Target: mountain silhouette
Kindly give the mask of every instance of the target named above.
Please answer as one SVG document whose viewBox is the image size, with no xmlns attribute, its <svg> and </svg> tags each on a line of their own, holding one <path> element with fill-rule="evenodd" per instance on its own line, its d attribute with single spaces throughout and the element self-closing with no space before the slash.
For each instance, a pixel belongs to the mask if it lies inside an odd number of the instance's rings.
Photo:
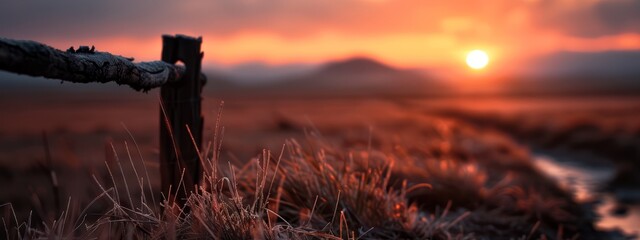
<svg viewBox="0 0 640 240">
<path fill-rule="evenodd" d="M 539 94 L 630 94 L 637 95 L 640 91 L 640 51 L 606 51 L 604 52 L 559 52 L 540 57 L 531 61 L 528 70 L 511 77 L 515 81 L 511 81 L 509 88 L 512 92 Z"/>
<path fill-rule="evenodd" d="M 340 61 L 332 62 L 327 63 L 321 70 L 321 72 L 331 73 L 338 74 L 379 73 L 397 73 L 398 71 L 391 67 L 382 63 L 376 61 L 372 59 L 361 57 L 352 58 Z"/>
<path fill-rule="evenodd" d="M 343 60 L 331 62 L 325 64 L 317 70 L 308 74 L 294 77 L 277 83 L 273 87 L 282 91 L 289 92 L 302 92 L 326 95 L 367 95 L 371 94 L 380 95 L 421 95 L 433 93 L 441 91 L 443 87 L 431 78 L 413 70 L 398 69 L 369 58 L 359 57 Z"/>
</svg>

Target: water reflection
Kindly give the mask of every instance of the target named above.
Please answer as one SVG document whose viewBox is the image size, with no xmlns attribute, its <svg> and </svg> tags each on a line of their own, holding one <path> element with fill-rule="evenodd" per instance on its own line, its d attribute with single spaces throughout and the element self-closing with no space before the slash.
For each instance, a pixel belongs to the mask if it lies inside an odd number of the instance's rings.
<svg viewBox="0 0 640 240">
<path fill-rule="evenodd" d="M 606 193 L 602 198 L 602 203 L 596 207 L 596 212 L 601 216 L 603 216 L 601 220 L 597 222 L 597 226 L 603 229 L 611 230 L 619 228 L 626 233 L 636 235 L 636 238 L 640 233 L 640 204 L 636 204 L 627 206 L 623 206 L 626 212 L 620 215 L 612 214 L 615 212 L 621 207 L 613 196 Z"/>
<path fill-rule="evenodd" d="M 605 184 L 614 176 L 615 170 L 612 165 L 601 163 L 593 163 L 589 164 L 584 161 L 573 161 L 564 157 L 553 156 L 546 154 L 540 154 L 535 157 L 535 163 L 538 168 L 547 175 L 558 182 L 559 185 L 573 194 L 576 201 L 582 203 L 593 202 L 597 203 L 594 210 L 600 217 L 595 226 L 604 230 L 612 230 L 619 229 L 626 234 L 635 235 L 640 235 L 640 204 L 620 205 L 613 194 L 605 193 L 601 191 Z"/>
</svg>

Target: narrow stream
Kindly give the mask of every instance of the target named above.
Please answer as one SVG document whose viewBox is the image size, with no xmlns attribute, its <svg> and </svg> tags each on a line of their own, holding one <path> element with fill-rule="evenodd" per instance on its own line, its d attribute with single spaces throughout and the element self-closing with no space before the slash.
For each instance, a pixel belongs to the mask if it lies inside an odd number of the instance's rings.
<svg viewBox="0 0 640 240">
<path fill-rule="evenodd" d="M 602 230 L 619 230 L 628 235 L 640 236 L 640 203 L 630 204 L 625 204 L 619 203 L 615 195 L 602 191 L 606 183 L 614 177 L 615 171 L 614 165 L 605 161 L 599 161 L 591 157 L 585 162 L 583 158 L 578 161 L 566 154 L 548 153 L 537 152 L 534 156 L 536 166 L 547 175 L 557 181 L 560 186 L 572 193 L 576 201 L 584 204 L 595 203 L 594 212 L 600 217 L 596 222 L 596 227 Z M 639 194 L 636 192 L 629 192 L 626 194 Z"/>
</svg>

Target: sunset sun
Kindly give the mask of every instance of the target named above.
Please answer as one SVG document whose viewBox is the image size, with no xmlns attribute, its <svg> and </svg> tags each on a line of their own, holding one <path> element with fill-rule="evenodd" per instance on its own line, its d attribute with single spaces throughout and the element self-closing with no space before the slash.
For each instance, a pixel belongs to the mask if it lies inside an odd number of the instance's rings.
<svg viewBox="0 0 640 240">
<path fill-rule="evenodd" d="M 466 61 L 467 65 L 472 68 L 475 69 L 481 69 L 486 67 L 489 61 L 489 57 L 484 51 L 480 50 L 473 50 L 467 54 Z"/>
</svg>

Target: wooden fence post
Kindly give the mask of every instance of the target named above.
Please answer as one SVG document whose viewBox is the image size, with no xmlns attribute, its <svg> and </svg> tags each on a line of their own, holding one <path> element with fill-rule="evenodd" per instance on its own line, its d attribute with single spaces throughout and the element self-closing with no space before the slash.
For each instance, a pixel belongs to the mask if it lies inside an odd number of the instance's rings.
<svg viewBox="0 0 640 240">
<path fill-rule="evenodd" d="M 178 202 L 184 203 L 185 193 L 194 190 L 195 184 L 199 184 L 201 176 L 200 162 L 197 149 L 201 147 L 202 140 L 203 118 L 201 114 L 201 94 L 202 84 L 200 80 L 201 62 L 203 55 L 201 51 L 202 38 L 194 38 L 181 35 L 163 35 L 162 61 L 173 64 L 182 61 L 186 67 L 185 74 L 180 81 L 163 85 L 161 89 L 160 132 L 160 163 L 162 192 L 168 195 L 171 188 L 171 195 L 176 194 Z M 185 188 L 176 192 L 184 169 L 184 174 L 182 178 Z M 187 126 L 192 134 L 188 132 Z"/>
</svg>

